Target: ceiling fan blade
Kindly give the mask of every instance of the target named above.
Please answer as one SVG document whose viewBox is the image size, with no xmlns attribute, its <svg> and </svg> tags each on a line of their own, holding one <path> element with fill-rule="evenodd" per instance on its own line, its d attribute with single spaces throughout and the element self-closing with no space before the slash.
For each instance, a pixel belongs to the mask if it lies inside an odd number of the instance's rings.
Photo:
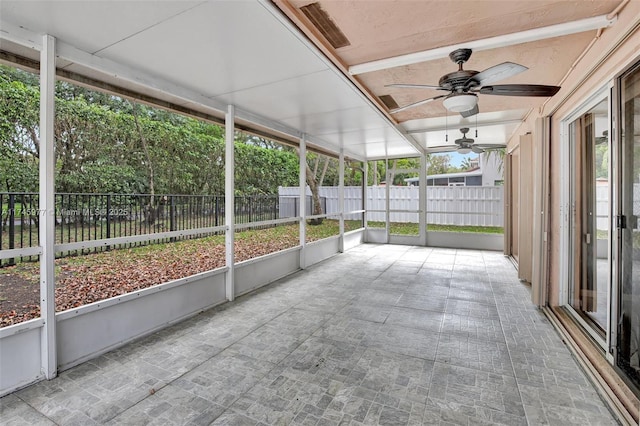
<svg viewBox="0 0 640 426">
<path fill-rule="evenodd" d="M 415 84 L 389 84 L 384 86 L 386 87 L 401 88 L 407 88 L 428 89 L 445 90 L 449 90 L 440 86 L 431 85 Z"/>
<path fill-rule="evenodd" d="M 474 145 L 473 145 L 470 147 L 473 152 L 479 154 L 484 152 L 486 151 L 482 148 L 478 146 Z"/>
<path fill-rule="evenodd" d="M 427 149 L 426 147 L 428 153 L 438 153 L 451 152 L 455 151 L 460 147 L 456 145 L 443 145 L 441 146 L 435 146 L 431 147 L 427 146 Z"/>
<path fill-rule="evenodd" d="M 473 145 L 476 146 L 480 148 L 485 150 L 498 149 L 506 148 L 506 145 L 502 144 L 477 144 Z"/>
<path fill-rule="evenodd" d="M 407 109 L 419 106 L 430 102 L 437 99 L 447 96 L 448 95 L 440 95 L 438 96 L 426 99 L 410 104 L 397 108 L 390 110 L 391 113 L 395 113 L 406 110 Z"/>
<path fill-rule="evenodd" d="M 461 112 L 461 116 L 465 118 L 470 117 L 474 115 L 479 113 L 479 109 L 477 103 L 474 108 L 470 110 Z"/>
<path fill-rule="evenodd" d="M 470 81 L 475 81 L 481 86 L 487 85 L 500 80 L 505 79 L 525 71 L 529 68 L 519 64 L 511 62 L 505 62 L 486 69 L 473 76 L 467 81 L 466 85 L 468 85 Z"/>
<path fill-rule="evenodd" d="M 510 85 L 504 85 L 484 86 L 479 89 L 479 93 L 489 95 L 512 96 L 527 96 L 546 97 L 550 97 L 556 94 L 560 90 L 559 86 L 536 85 L 532 84 L 512 84 Z"/>
</svg>

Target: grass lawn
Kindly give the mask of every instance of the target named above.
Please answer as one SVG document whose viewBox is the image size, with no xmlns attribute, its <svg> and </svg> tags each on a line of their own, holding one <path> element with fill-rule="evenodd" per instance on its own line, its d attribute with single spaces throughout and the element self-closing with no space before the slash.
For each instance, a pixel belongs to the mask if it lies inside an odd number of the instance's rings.
<svg viewBox="0 0 640 426">
<path fill-rule="evenodd" d="M 440 225 L 433 224 L 427 224 L 427 231 L 459 232 L 457 233 L 478 233 L 501 234 L 505 233 L 503 227 L 481 226 Z M 419 227 L 417 223 L 390 223 L 390 233 L 396 235 L 418 235 L 419 231 Z M 368 222 L 368 226 L 372 228 L 385 228 L 385 222 Z"/>
</svg>

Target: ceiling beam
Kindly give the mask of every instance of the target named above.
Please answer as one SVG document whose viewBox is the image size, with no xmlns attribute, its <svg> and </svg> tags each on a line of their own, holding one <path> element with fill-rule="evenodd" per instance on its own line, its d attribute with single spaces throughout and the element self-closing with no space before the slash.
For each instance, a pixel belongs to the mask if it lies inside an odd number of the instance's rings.
<svg viewBox="0 0 640 426">
<path fill-rule="evenodd" d="M 521 123 L 524 119 L 510 119 L 508 120 L 501 120 L 482 122 L 475 123 L 471 124 L 455 123 L 451 125 L 447 126 L 437 126 L 419 129 L 409 130 L 406 131 L 407 134 L 420 134 L 432 132 L 437 131 L 449 130 L 460 126 L 473 128 L 480 127 L 496 126 L 501 125 L 516 124 Z"/>
<path fill-rule="evenodd" d="M 487 50 L 572 34 L 609 27 L 617 21 L 617 15 L 610 18 L 605 15 L 593 17 L 534 29 L 477 40 L 437 48 L 378 60 L 359 64 L 349 67 L 349 74 L 355 75 L 423 62 L 447 57 L 451 51 L 460 48 L 467 48 L 477 51 Z"/>
</svg>

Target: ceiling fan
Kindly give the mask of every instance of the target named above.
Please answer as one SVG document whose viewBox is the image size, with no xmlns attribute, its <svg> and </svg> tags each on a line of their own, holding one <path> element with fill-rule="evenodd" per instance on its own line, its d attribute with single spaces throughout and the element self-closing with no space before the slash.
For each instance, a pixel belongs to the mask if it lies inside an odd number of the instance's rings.
<svg viewBox="0 0 640 426">
<path fill-rule="evenodd" d="M 527 70 L 525 66 L 511 62 L 505 62 L 488 68 L 480 72 L 472 70 L 463 70 L 463 64 L 471 57 L 472 49 L 457 49 L 449 54 L 450 59 L 459 66 L 458 70 L 444 75 L 440 78 L 438 86 L 417 84 L 392 84 L 385 87 L 432 89 L 446 91 L 450 93 L 433 97 L 390 110 L 391 114 L 419 106 L 444 97 L 443 104 L 449 111 L 458 112 L 464 117 L 468 117 L 478 113 L 477 94 L 508 96 L 525 96 L 550 97 L 554 95 L 561 89 L 557 86 L 553 86 L 530 84 L 514 84 L 492 85 L 492 83 L 515 75 Z"/>
<path fill-rule="evenodd" d="M 461 154 L 467 154 L 471 152 L 480 154 L 488 150 L 506 148 L 506 145 L 502 144 L 475 144 L 473 139 L 466 136 L 470 128 L 462 128 L 459 130 L 463 133 L 463 137 L 455 140 L 455 145 L 446 145 L 431 147 L 429 148 L 429 152 L 435 153 L 442 152 L 449 152 L 456 151 Z"/>
</svg>

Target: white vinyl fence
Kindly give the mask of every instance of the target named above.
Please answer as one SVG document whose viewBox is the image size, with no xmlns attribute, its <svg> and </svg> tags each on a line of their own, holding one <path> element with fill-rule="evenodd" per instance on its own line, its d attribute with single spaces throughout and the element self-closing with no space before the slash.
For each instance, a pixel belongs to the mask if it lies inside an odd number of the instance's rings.
<svg viewBox="0 0 640 426">
<path fill-rule="evenodd" d="M 609 185 L 598 184 L 596 187 L 596 229 L 605 231 L 609 229 Z M 634 185 L 634 196 L 636 192 L 636 185 Z M 635 208 L 635 202 L 634 205 L 634 214 L 638 209 Z M 634 201 L 638 199 L 634 197 Z"/>
<path fill-rule="evenodd" d="M 432 224 L 482 226 L 503 226 L 503 186 L 485 186 L 435 187 L 427 187 L 427 223 Z M 419 198 L 419 187 L 415 186 L 390 186 L 390 222 L 418 222 Z M 385 222 L 385 210 L 386 188 L 382 186 L 372 186 L 367 188 L 367 221 Z M 280 202 L 280 217 L 288 217 L 295 216 L 295 212 L 291 207 L 291 199 L 297 200 L 299 193 L 299 187 L 279 187 Z M 362 210 L 362 187 L 344 187 L 344 212 Z M 319 196 L 326 201 L 326 214 L 339 213 L 338 187 L 321 187 Z M 346 220 L 361 219 L 361 214 L 344 215 Z M 307 187 L 307 196 L 312 194 Z"/>
</svg>

